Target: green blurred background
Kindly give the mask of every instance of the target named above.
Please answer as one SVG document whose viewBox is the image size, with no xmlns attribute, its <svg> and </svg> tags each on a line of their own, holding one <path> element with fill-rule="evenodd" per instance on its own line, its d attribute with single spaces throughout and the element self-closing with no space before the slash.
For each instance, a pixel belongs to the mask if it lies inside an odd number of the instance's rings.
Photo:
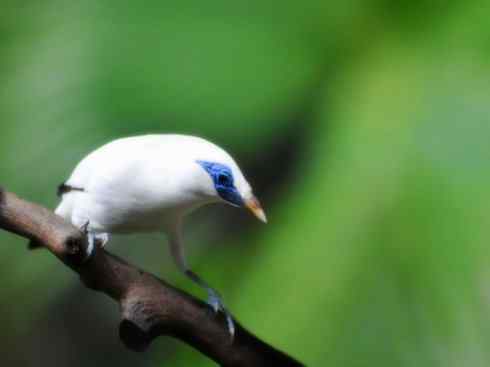
<svg viewBox="0 0 490 367">
<path fill-rule="evenodd" d="M 220 205 L 204 209 L 190 219 L 185 230 L 191 266 L 219 290 L 238 319 L 260 337 L 312 366 L 490 366 L 490 250 L 490 169 L 490 5 L 480 1 L 380 0 L 329 2 L 323 0 L 230 2 L 222 0 L 144 1 L 3 1 L 0 8 L 0 184 L 24 197 L 50 207 L 56 206 L 55 188 L 87 152 L 114 138 L 149 132 L 177 132 L 201 135 L 226 148 L 238 159 L 265 205 L 271 223 L 264 227 L 242 211 Z M 118 310 L 113 301 L 83 288 L 76 277 L 47 252 L 26 253 L 23 239 L 0 232 L 0 362 L 1 366 L 214 366 L 212 362 L 184 344 L 160 337 L 144 355 L 127 351 L 117 338 Z M 204 299 L 204 294 L 181 276 L 167 255 L 166 241 L 158 235 L 115 237 L 108 249 Z"/>
</svg>

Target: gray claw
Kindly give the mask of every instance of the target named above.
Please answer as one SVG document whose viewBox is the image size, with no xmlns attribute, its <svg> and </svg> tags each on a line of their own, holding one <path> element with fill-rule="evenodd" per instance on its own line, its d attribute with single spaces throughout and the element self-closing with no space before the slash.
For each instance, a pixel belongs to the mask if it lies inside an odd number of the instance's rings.
<svg viewBox="0 0 490 367">
<path fill-rule="evenodd" d="M 209 304 L 215 313 L 218 313 L 218 311 L 222 311 L 225 316 L 228 330 L 231 336 L 232 340 L 233 340 L 235 333 L 235 327 L 234 322 L 232 317 L 225 307 L 223 302 L 221 299 L 220 295 L 215 292 L 209 292 L 207 303 Z"/>
<path fill-rule="evenodd" d="M 80 227 L 80 230 L 86 235 L 88 242 L 88 244 L 86 252 L 85 257 L 82 262 L 84 262 L 88 261 L 95 253 L 96 247 L 96 238 L 95 234 L 90 232 L 88 228 L 89 226 L 89 222 L 88 220 L 85 224 Z"/>
<path fill-rule="evenodd" d="M 225 310 L 224 310 L 226 317 L 226 318 L 228 329 L 229 332 L 232 340 L 233 341 L 235 334 L 235 327 L 234 322 L 230 314 Z"/>
<path fill-rule="evenodd" d="M 95 253 L 96 246 L 94 237 L 90 234 L 87 235 L 88 241 L 88 245 L 86 255 L 83 261 L 84 262 L 88 261 Z"/>
<path fill-rule="evenodd" d="M 210 293 L 208 297 L 207 303 L 209 304 L 214 311 L 216 313 L 223 308 L 223 306 L 220 298 L 219 295 L 212 293 Z"/>
</svg>

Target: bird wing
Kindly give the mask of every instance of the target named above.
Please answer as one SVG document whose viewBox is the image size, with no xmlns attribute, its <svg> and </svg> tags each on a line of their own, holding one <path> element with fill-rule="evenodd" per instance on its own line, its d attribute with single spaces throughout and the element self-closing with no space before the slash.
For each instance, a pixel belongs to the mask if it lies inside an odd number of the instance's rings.
<svg viewBox="0 0 490 367">
<path fill-rule="evenodd" d="M 109 230 L 114 231 L 148 229 L 147 226 L 154 227 L 161 226 L 162 219 L 154 212 L 162 212 L 180 202 L 178 195 L 179 177 L 175 172 L 179 169 L 179 162 L 184 154 L 180 152 L 183 144 L 176 144 L 180 139 L 175 139 L 170 135 L 147 135 L 116 140 L 103 146 L 86 156 L 77 166 L 62 188 L 62 191 L 68 190 L 63 196 L 58 210 L 65 218 L 69 217 L 75 226 L 90 220 L 91 224 L 101 230 Z"/>
</svg>

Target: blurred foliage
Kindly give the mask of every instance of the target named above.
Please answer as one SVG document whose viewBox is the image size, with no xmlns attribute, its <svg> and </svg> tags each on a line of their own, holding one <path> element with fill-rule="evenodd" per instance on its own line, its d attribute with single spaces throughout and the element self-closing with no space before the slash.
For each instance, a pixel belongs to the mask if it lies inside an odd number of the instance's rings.
<svg viewBox="0 0 490 367">
<path fill-rule="evenodd" d="M 74 2 L 51 0 L 43 1 L 3 1 L 0 18 L 0 183 L 18 194 L 51 207 L 55 205 L 54 189 L 88 151 L 116 137 L 147 132 L 182 132 L 205 136 L 225 147 L 239 159 L 267 207 L 270 224 L 264 228 L 234 208 L 212 207 L 194 215 L 187 227 L 187 240 L 194 268 L 221 291 L 237 318 L 261 337 L 312 366 L 487 366 L 490 362 L 489 275 L 490 146 L 489 5 L 475 1 L 351 1 L 332 3 L 317 0 L 232 3 L 225 1 Z M 24 241 L 2 231 L 0 253 L 2 288 L 0 346 L 2 365 L 207 366 L 214 365 L 187 346 L 161 338 L 142 356 L 126 351 L 117 340 L 115 304 L 79 286 L 78 280 L 47 253 L 25 253 Z M 166 254 L 165 240 L 155 235 L 115 238 L 110 249 L 202 297 L 202 293 L 180 276 Z"/>
</svg>

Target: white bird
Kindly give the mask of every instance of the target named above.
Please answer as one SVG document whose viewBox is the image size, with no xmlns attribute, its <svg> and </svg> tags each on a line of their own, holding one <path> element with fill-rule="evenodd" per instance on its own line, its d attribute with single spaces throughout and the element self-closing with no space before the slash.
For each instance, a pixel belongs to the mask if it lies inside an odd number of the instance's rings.
<svg viewBox="0 0 490 367">
<path fill-rule="evenodd" d="M 167 235 L 171 253 L 178 268 L 189 278 L 207 291 L 209 303 L 215 312 L 222 311 L 226 317 L 230 333 L 234 335 L 234 324 L 218 292 L 188 267 L 184 251 L 182 232 L 183 218 L 192 211 L 206 204 L 220 202 L 247 208 L 261 221 L 266 222 L 266 217 L 250 186 L 233 158 L 221 148 L 201 138 L 191 136 L 166 134 L 129 137 L 113 141 L 93 151 L 78 164 L 68 180 L 57 188 L 62 200 L 54 212 L 76 226 L 86 231 L 89 241 L 89 255 L 94 252 L 96 240 L 105 245 L 109 239 L 110 234 L 119 234 L 141 232 L 162 232 Z"/>
</svg>

